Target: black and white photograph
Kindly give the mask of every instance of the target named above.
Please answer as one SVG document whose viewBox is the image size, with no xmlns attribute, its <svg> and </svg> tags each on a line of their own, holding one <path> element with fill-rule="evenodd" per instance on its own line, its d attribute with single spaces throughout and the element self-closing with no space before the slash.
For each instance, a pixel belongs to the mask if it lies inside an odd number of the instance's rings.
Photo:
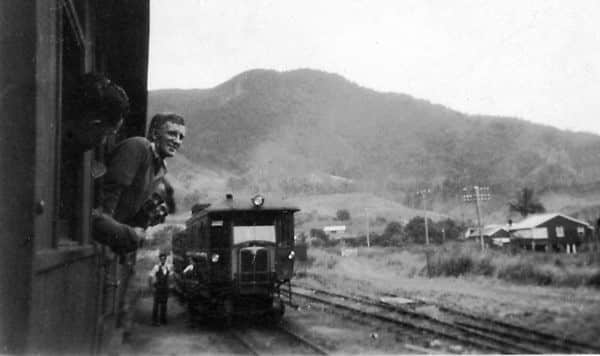
<svg viewBox="0 0 600 356">
<path fill-rule="evenodd" d="M 0 269 L 0 355 L 287 355 L 600 354 L 600 17 L 600 0 L 531 0 L 0 0 Z"/>
</svg>

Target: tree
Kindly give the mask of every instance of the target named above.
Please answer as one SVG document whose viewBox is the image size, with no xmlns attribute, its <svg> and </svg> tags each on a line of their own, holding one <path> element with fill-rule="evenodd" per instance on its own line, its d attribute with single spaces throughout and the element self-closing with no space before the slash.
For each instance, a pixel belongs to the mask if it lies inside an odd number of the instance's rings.
<svg viewBox="0 0 600 356">
<path fill-rule="evenodd" d="M 316 228 L 312 228 L 311 230 L 310 228 L 310 236 L 311 236 L 323 241 L 327 241 L 328 239 L 328 237 L 324 230 Z"/>
<path fill-rule="evenodd" d="M 402 244 L 405 236 L 404 237 L 403 228 L 400 222 L 392 221 L 387 224 L 382 235 L 372 234 L 371 241 L 373 245 L 388 246 L 398 246 Z"/>
<path fill-rule="evenodd" d="M 391 220 L 386 226 L 384 230 L 383 235 L 388 236 L 401 235 L 403 231 L 403 228 L 400 222 L 392 221 Z"/>
<path fill-rule="evenodd" d="M 415 216 L 408 222 L 404 228 L 404 231 L 408 240 L 418 243 L 425 243 L 425 221 L 423 217 L 419 216 Z M 435 229 L 435 225 L 431 219 L 428 219 L 429 233 L 432 239 L 440 233 Z"/>
<path fill-rule="evenodd" d="M 516 199 L 510 202 L 509 203 L 509 210 L 511 211 L 518 212 L 522 217 L 526 217 L 530 214 L 540 213 L 545 212 L 545 208 L 536 195 L 534 189 L 532 188 L 525 187 L 517 193 Z"/>
<path fill-rule="evenodd" d="M 350 214 L 348 210 L 344 209 L 341 209 L 336 212 L 336 216 L 338 220 L 343 221 L 350 220 Z"/>
</svg>

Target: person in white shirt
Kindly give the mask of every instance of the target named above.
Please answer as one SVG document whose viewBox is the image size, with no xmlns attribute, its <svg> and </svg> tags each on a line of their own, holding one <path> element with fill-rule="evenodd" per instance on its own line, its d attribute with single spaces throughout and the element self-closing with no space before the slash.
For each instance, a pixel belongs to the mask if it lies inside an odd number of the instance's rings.
<svg viewBox="0 0 600 356">
<path fill-rule="evenodd" d="M 153 292 L 154 298 L 152 318 L 153 325 L 157 326 L 161 324 L 166 325 L 167 323 L 167 303 L 169 295 L 169 284 L 170 270 L 166 262 L 167 255 L 163 250 L 159 254 L 159 263 L 155 265 L 149 274 L 149 286 Z"/>
</svg>

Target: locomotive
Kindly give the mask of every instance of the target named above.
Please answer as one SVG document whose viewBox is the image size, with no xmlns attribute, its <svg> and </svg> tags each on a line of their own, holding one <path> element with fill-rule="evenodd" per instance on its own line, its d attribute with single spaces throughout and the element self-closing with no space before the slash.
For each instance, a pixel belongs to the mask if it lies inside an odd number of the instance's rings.
<svg viewBox="0 0 600 356">
<path fill-rule="evenodd" d="M 285 310 L 284 304 L 280 293 L 283 286 L 291 287 L 290 281 L 292 276 L 295 257 L 294 244 L 294 215 L 299 209 L 283 202 L 269 201 L 259 194 L 250 199 L 234 199 L 231 194 L 227 194 L 225 199 L 212 205 L 196 205 L 192 211 L 192 216 L 186 223 L 186 228 L 172 237 L 172 247 L 175 290 L 187 303 L 192 318 L 203 317 L 219 318 L 229 324 L 234 316 L 267 316 L 279 321 Z"/>
</svg>

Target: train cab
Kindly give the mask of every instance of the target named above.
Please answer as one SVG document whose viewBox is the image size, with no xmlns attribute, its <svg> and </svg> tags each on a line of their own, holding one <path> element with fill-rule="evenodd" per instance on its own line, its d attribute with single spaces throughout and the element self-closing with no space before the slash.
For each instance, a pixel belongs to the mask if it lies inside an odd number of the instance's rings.
<svg viewBox="0 0 600 356">
<path fill-rule="evenodd" d="M 251 198 L 234 199 L 232 195 L 227 195 L 226 199 L 201 209 L 196 209 L 187 223 L 186 229 L 173 237 L 172 244 L 176 288 L 192 307 L 193 312 L 216 312 L 218 317 L 230 318 L 234 315 L 268 314 L 278 318 L 283 314 L 284 308 L 280 293 L 281 285 L 289 284 L 292 277 L 295 257 L 294 244 L 294 215 L 299 209 L 283 202 L 271 201 L 259 195 Z M 196 273 L 189 273 L 189 265 L 196 266 Z"/>
</svg>

